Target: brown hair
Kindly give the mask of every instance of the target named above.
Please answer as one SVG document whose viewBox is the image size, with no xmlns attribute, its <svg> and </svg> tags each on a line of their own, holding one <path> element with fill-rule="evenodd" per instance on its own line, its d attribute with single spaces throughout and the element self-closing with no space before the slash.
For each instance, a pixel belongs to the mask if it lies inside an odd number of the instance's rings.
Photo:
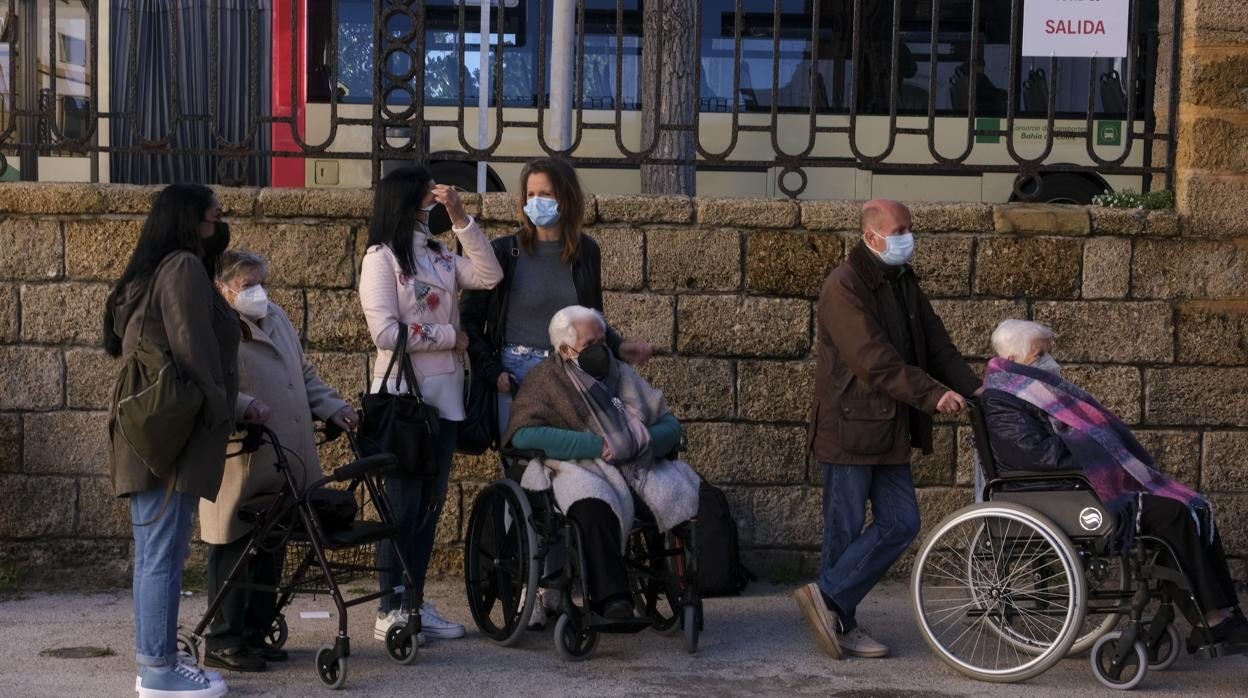
<svg viewBox="0 0 1248 698">
<path fill-rule="evenodd" d="M 537 233 L 536 229 L 523 210 L 527 200 L 527 181 L 533 173 L 544 173 L 551 181 L 554 196 L 558 203 L 559 219 L 556 224 L 559 230 L 563 244 L 562 260 L 566 263 L 571 263 L 579 257 L 581 245 L 581 228 L 584 215 L 584 196 L 575 169 L 565 161 L 553 158 L 537 158 L 526 163 L 520 175 L 520 185 L 517 203 L 521 228 L 518 238 L 522 249 L 528 254 L 532 254 Z"/>
</svg>

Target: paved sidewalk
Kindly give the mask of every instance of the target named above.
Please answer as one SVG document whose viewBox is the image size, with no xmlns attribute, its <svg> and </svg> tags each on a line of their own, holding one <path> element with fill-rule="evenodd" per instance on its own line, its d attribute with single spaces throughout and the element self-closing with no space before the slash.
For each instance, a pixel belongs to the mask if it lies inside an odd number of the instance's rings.
<svg viewBox="0 0 1248 698">
<path fill-rule="evenodd" d="M 677 637 L 667 638 L 652 633 L 604 636 L 592 661 L 568 665 L 555 654 L 550 632 L 534 633 L 516 649 L 499 648 L 470 631 L 468 638 L 424 647 L 414 665 L 394 665 L 372 637 L 372 609 L 361 608 L 351 619 L 352 649 L 344 695 L 397 696 L 596 695 L 660 695 L 709 697 L 778 695 L 909 696 L 975 695 L 1016 696 L 1089 694 L 1112 695 L 1093 679 L 1085 656 L 1068 660 L 1028 684 L 1000 686 L 963 679 L 936 659 L 915 629 L 904 587 L 896 583 L 878 589 L 859 612 L 864 623 L 894 649 L 894 659 L 831 661 L 818 651 L 791 598 L 792 588 L 755 584 L 747 597 L 706 601 L 706 627 L 698 655 L 686 656 Z M 0 602 L 0 696 L 133 696 L 132 625 L 129 593 L 119 591 L 87 595 L 33 594 Z M 312 666 L 315 650 L 333 639 L 335 620 L 300 620 L 299 610 L 329 610 L 326 599 L 301 598 L 289 613 L 291 661 L 262 674 L 227 675 L 232 696 L 332 696 L 318 681 Z M 1149 674 L 1141 688 L 1151 695 L 1240 695 L 1248 672 L 1248 658 L 1235 657 L 1208 664 L 1184 656 L 1172 670 Z M 470 625 L 459 584 L 439 583 L 430 588 L 431 597 L 449 616 Z M 41 650 L 78 645 L 108 646 L 116 656 L 90 659 L 62 659 L 40 656 Z M 202 593 L 183 602 L 183 622 L 193 622 L 206 605 Z"/>
</svg>

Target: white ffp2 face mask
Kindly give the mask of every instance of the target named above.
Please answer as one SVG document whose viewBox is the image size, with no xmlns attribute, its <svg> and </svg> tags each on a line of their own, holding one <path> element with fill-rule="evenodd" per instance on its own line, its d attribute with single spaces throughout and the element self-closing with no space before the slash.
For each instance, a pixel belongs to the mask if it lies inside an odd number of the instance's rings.
<svg viewBox="0 0 1248 698">
<path fill-rule="evenodd" d="M 1030 365 L 1034 368 L 1048 372 L 1061 376 L 1061 366 L 1052 355 L 1045 353 Z"/>
<path fill-rule="evenodd" d="M 255 285 L 246 288 L 236 293 L 234 304 L 235 309 L 244 316 L 254 321 L 261 319 L 267 314 L 269 299 L 263 286 Z"/>
</svg>

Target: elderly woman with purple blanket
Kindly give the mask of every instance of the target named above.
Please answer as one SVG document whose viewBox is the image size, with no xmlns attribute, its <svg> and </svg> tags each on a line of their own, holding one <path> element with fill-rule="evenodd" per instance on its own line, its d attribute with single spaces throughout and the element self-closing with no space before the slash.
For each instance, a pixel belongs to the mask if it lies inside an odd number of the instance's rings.
<svg viewBox="0 0 1248 698">
<path fill-rule="evenodd" d="M 982 400 L 992 449 L 999 471 L 1081 470 L 1102 503 L 1116 516 L 1123 543 L 1136 533 L 1159 537 L 1171 545 L 1190 583 L 1198 608 L 1194 608 L 1182 594 L 1174 598 L 1195 629 L 1187 642 L 1189 652 L 1214 643 L 1248 643 L 1248 624 L 1240 608 L 1210 504 L 1203 495 L 1161 473 L 1150 455 L 1114 414 L 1078 387 L 1061 378 L 1061 367 L 1052 355 L 1054 332 L 1042 324 L 1020 320 L 1005 320 L 994 330 L 991 341 L 997 357 L 988 363 Z"/>
</svg>

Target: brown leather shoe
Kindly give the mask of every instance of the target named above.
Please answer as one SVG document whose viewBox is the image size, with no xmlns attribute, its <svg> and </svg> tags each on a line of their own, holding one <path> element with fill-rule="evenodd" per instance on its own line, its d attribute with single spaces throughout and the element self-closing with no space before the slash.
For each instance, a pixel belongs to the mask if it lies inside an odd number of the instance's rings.
<svg viewBox="0 0 1248 698">
<path fill-rule="evenodd" d="M 827 655 L 835 659 L 842 659 L 842 652 L 836 632 L 839 623 L 835 613 L 827 608 L 817 584 L 810 583 L 794 591 L 794 597 L 807 623 L 816 642 Z"/>
<path fill-rule="evenodd" d="M 839 646 L 844 653 L 854 657 L 871 658 L 882 658 L 889 655 L 889 647 L 873 639 L 862 626 L 856 626 L 853 630 L 838 635 Z"/>
</svg>

